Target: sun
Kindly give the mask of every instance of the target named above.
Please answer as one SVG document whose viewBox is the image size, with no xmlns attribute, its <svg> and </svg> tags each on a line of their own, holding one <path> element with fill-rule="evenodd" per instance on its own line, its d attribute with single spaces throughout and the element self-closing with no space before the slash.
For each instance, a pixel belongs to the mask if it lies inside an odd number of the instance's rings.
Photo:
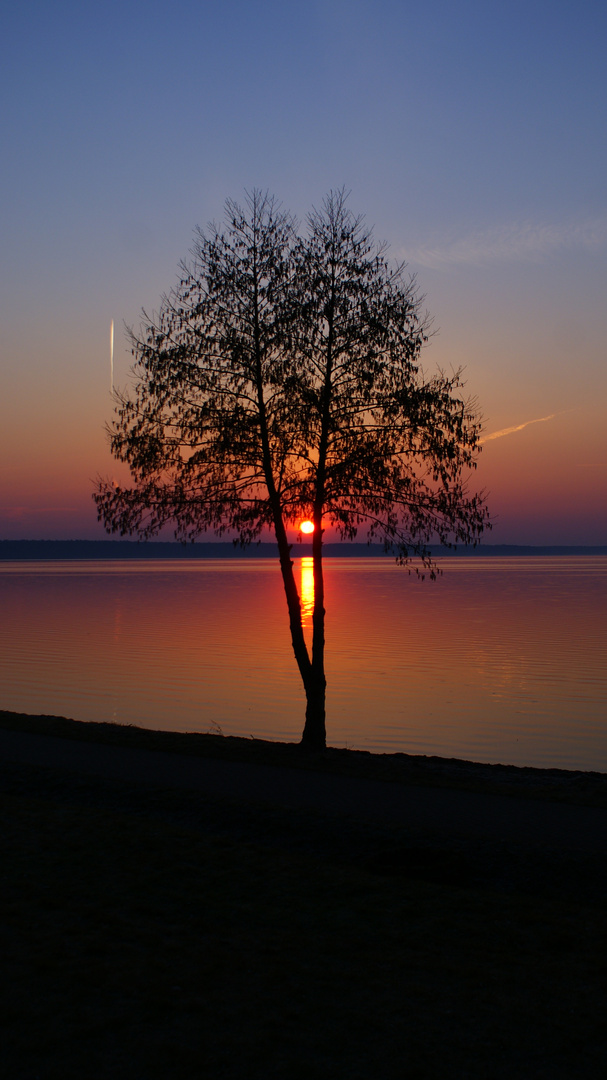
<svg viewBox="0 0 607 1080">
<path fill-rule="evenodd" d="M 315 527 L 313 522 L 309 520 L 304 520 L 300 525 L 300 529 L 302 533 L 307 534 L 311 534 L 314 530 Z"/>
</svg>

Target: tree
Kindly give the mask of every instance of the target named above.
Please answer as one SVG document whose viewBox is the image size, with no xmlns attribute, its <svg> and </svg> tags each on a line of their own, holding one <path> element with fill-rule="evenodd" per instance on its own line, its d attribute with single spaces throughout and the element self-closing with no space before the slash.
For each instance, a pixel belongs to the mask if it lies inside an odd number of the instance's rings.
<svg viewBox="0 0 607 1080">
<path fill-rule="evenodd" d="M 136 382 L 133 396 L 119 395 L 116 420 L 109 430 L 113 456 L 129 465 L 133 484 L 126 489 L 100 479 L 95 495 L 99 518 L 109 531 L 151 537 L 171 521 L 176 539 L 193 540 L 205 531 L 230 532 L 245 546 L 270 529 L 275 535 L 287 603 L 293 649 L 307 698 L 302 745 L 314 750 L 325 746 L 325 617 L 323 575 L 323 525 L 330 524 L 343 539 L 353 539 L 361 527 L 406 565 L 414 555 L 434 578 L 436 571 L 427 546 L 432 538 L 446 545 L 475 543 L 488 523 L 483 495 L 468 493 L 465 478 L 479 448 L 480 429 L 473 403 L 458 396 L 461 374 L 424 376 L 419 357 L 429 335 L 414 277 L 405 277 L 404 265 L 391 266 L 341 192 L 329 194 L 320 210 L 310 212 L 305 235 L 272 197 L 254 191 L 243 208 L 228 200 L 225 227 L 196 232 L 192 263 L 181 265 L 181 278 L 153 318 L 145 315 L 139 335 L 131 334 Z M 311 654 L 306 645 L 287 529 L 304 517 L 313 520 L 314 603 Z"/>
</svg>

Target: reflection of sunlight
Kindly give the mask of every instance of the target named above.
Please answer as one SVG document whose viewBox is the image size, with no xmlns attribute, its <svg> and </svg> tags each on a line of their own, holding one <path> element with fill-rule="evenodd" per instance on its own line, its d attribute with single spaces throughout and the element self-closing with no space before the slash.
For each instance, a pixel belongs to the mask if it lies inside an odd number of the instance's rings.
<svg viewBox="0 0 607 1080">
<path fill-rule="evenodd" d="M 313 557 L 302 557 L 301 562 L 301 582 L 300 593 L 302 620 L 302 626 L 310 625 L 314 606 L 314 590 Z"/>
</svg>

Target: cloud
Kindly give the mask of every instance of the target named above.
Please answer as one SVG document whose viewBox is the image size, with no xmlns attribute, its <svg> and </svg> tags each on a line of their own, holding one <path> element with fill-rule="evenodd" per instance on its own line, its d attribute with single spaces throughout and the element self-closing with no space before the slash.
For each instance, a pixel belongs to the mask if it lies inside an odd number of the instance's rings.
<svg viewBox="0 0 607 1080">
<path fill-rule="evenodd" d="M 563 249 L 580 248 L 588 250 L 599 249 L 607 244 L 607 214 L 601 217 L 565 224 L 548 224 L 514 223 L 477 232 L 458 238 L 404 250 L 402 254 L 408 262 L 417 263 L 432 269 L 445 269 L 457 265 L 481 266 L 487 263 L 499 261 L 538 261 L 553 253 Z"/>
<path fill-rule="evenodd" d="M 525 422 L 521 424 L 505 428 L 485 436 L 479 440 L 479 444 L 485 443 L 511 434 L 522 430 L 532 424 L 548 421 L 554 418 L 558 414 L 550 414 L 550 415 Z"/>
</svg>

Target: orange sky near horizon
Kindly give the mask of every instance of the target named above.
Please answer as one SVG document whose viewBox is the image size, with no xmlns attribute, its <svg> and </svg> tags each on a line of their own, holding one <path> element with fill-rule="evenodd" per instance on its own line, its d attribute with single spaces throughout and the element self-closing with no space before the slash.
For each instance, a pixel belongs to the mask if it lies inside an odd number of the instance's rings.
<svg viewBox="0 0 607 1080">
<path fill-rule="evenodd" d="M 485 537 L 485 543 L 596 544 L 607 543 L 607 474 L 601 430 L 601 409 L 564 411 L 544 423 L 531 423 L 523 429 L 485 442 L 477 470 L 470 474 L 470 487 L 487 490 L 494 527 Z M 102 392 L 88 413 L 74 401 L 70 416 L 65 397 L 56 407 L 64 414 L 62 423 L 54 410 L 41 409 L 25 445 L 20 437 L 18 413 L 3 417 L 5 439 L 14 452 L 4 456 L 2 467 L 2 505 L 0 509 L 0 539 L 103 539 L 107 535 L 97 521 L 91 494 L 96 474 L 110 475 L 127 483 L 128 469 L 111 459 L 103 426 L 111 411 L 110 397 Z M 514 424 L 526 422 L 517 415 L 510 417 Z"/>
</svg>

